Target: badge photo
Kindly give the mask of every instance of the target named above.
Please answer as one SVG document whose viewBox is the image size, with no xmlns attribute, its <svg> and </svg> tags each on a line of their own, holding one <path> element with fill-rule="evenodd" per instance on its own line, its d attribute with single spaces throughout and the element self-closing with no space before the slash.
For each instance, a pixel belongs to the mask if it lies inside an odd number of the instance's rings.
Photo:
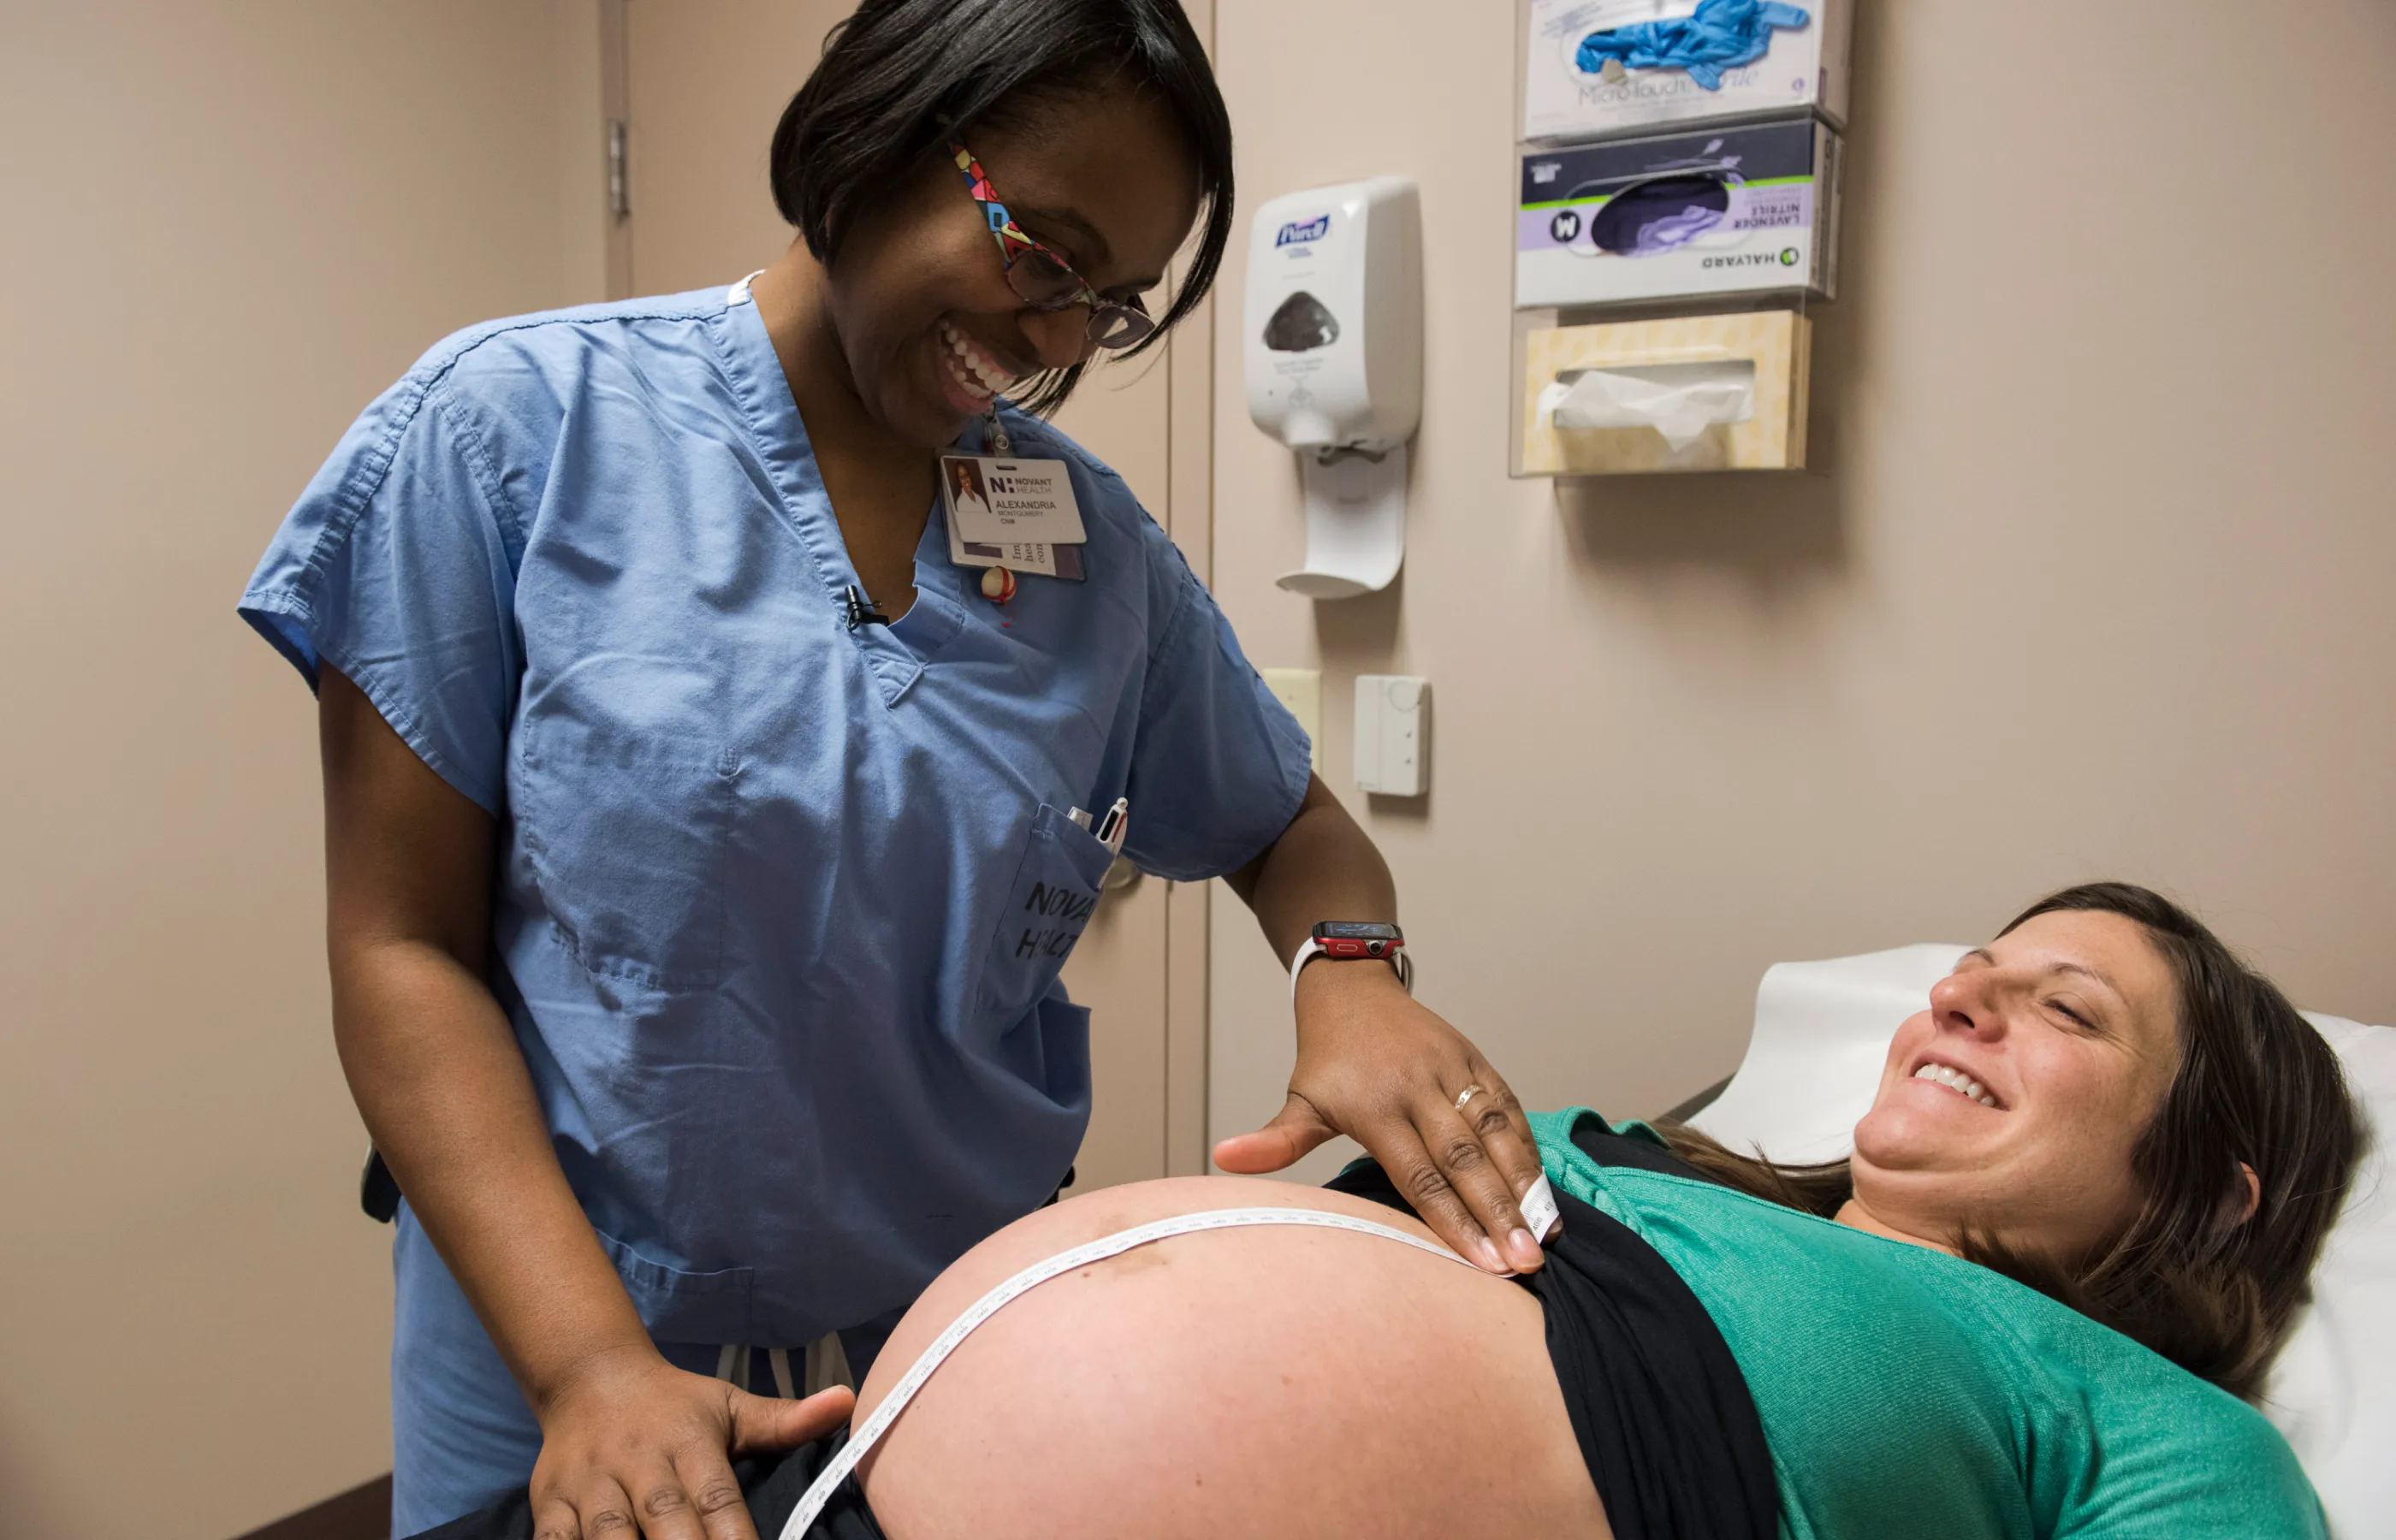
<svg viewBox="0 0 2396 1540">
<path fill-rule="evenodd" d="M 1066 465 L 1062 460 L 951 455 L 940 458 L 940 488 L 952 528 L 972 543 L 1001 543 L 1082 544 L 1086 538 Z"/>
<path fill-rule="evenodd" d="M 1015 573 L 1082 581 L 1085 577 L 1081 549 L 1082 525 L 1060 461 L 1004 460 L 959 455 L 941 458 L 939 473 L 952 564 L 962 567 L 1006 567 Z M 969 532 L 968 519 L 981 529 L 989 529 L 993 474 L 1015 477 L 1024 466 L 1054 466 L 1071 519 L 1072 543 L 1018 535 L 990 538 Z"/>
</svg>

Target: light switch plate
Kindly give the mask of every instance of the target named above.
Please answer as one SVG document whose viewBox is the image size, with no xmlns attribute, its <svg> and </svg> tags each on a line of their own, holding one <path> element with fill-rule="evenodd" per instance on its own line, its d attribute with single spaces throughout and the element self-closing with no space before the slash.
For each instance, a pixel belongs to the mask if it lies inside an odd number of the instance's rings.
<svg viewBox="0 0 2396 1540">
<path fill-rule="evenodd" d="M 1322 678 L 1320 670 L 1297 668 L 1266 668 L 1258 670 L 1270 692 L 1293 714 L 1309 737 L 1311 747 L 1311 762 L 1313 772 L 1322 772 Z"/>
<path fill-rule="evenodd" d="M 1420 676 L 1359 675 L 1355 683 L 1355 777 L 1359 789 L 1369 793 L 1403 797 L 1421 796 L 1428 790 L 1429 729 L 1431 708 L 1430 682 Z"/>
</svg>

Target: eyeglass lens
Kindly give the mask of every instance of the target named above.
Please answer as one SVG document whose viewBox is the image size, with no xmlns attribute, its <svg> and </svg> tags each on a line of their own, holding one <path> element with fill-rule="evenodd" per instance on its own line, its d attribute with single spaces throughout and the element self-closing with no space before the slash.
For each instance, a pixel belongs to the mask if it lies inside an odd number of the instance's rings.
<svg viewBox="0 0 2396 1540">
<path fill-rule="evenodd" d="M 1054 311 L 1086 302 L 1085 284 L 1078 275 L 1041 250 L 1023 251 L 1007 270 L 1008 280 L 1019 297 L 1036 309 Z M 1154 331 L 1154 322 L 1139 311 L 1115 302 L 1102 302 L 1093 306 L 1087 332 L 1090 341 L 1100 348 L 1120 349 L 1135 344 Z"/>
<path fill-rule="evenodd" d="M 1138 312 L 1124 307 L 1111 305 L 1097 310 L 1092 317 L 1088 331 L 1091 341 L 1098 347 L 1112 350 L 1130 347 L 1154 331 L 1154 320 Z"/>
<path fill-rule="evenodd" d="M 1034 248 L 1019 252 L 1006 272 L 1018 295 L 1032 304 L 1062 307 L 1079 298 L 1084 286 L 1078 276 L 1043 250 Z"/>
</svg>

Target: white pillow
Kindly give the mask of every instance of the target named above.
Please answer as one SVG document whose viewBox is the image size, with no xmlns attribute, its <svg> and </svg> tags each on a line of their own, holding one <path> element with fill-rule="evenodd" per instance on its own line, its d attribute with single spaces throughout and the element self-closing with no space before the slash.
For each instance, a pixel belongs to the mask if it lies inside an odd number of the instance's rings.
<svg viewBox="0 0 2396 1540">
<path fill-rule="evenodd" d="M 2321 1494 L 2334 1533 L 2350 1540 L 2388 1532 L 2396 1510 L 2396 1201 L 2386 1142 L 2396 1134 L 2396 1030 L 2307 1013 L 2341 1059 L 2371 1139 L 2346 1206 L 2314 1276 L 2314 1301 L 2303 1313 L 2271 1375 L 2262 1408 L 2287 1438 Z M 1756 1148 L 1785 1163 L 1835 1160 L 1850 1153 L 1853 1127 L 1873 1100 L 1889 1040 L 1900 1023 L 1926 1004 L 1928 990 L 1967 949 L 1958 945 L 1919 945 L 1843 959 L 1774 965 L 1759 988 L 1755 1025 L 1745 1058 L 1721 1097 L 1690 1120 L 1691 1125 L 1740 1151 Z"/>
</svg>

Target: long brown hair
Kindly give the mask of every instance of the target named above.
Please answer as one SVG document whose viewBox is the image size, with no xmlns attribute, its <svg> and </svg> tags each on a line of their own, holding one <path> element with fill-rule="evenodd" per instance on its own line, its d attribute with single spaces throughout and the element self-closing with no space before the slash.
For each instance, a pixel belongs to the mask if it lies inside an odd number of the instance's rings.
<svg viewBox="0 0 2396 1540">
<path fill-rule="evenodd" d="M 2138 923 L 2175 980 L 2181 1061 L 2157 1116 L 2134 1147 L 2131 1165 L 2144 1195 L 2140 1211 L 2118 1235 L 2077 1262 L 2022 1253 L 1969 1228 L 1954 1240 L 1960 1254 L 2052 1296 L 2242 1398 L 2253 1399 L 2309 1288 L 2309 1277 L 2339 1209 L 2361 1149 L 2362 1131 L 2336 1055 L 2274 985 L 2249 968 L 2194 916 L 2148 888 L 2097 882 L 2045 896 L 2012 920 L 2001 936 L 2042 913 L 2101 910 Z M 1830 1217 L 1854 1194 L 1848 1162 L 1788 1167 L 1737 1153 L 1686 1126 L 1660 1130 L 1680 1157 L 1739 1191 Z M 2241 1162 L 2256 1171 L 2261 1189 L 2256 1213 L 2242 1220 L 2248 1196 Z"/>
</svg>

